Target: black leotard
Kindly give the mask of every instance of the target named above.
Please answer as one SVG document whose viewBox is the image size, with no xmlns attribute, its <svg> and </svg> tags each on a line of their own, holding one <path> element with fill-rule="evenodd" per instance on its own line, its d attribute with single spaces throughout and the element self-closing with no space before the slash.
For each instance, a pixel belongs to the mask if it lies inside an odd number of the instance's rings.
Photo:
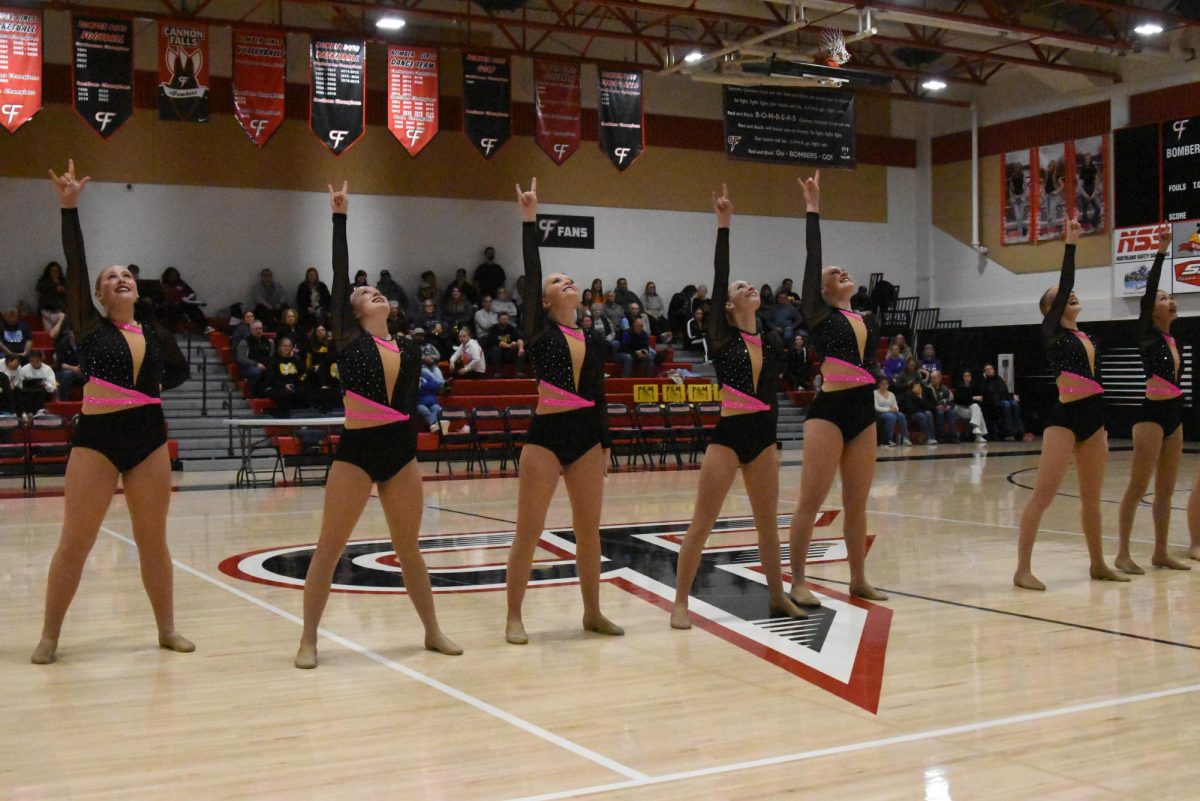
<svg viewBox="0 0 1200 801">
<path fill-rule="evenodd" d="M 1060 322 L 1073 290 L 1075 269 L 1075 245 L 1069 244 L 1065 247 L 1057 292 L 1054 301 L 1044 317 L 1041 329 L 1043 345 L 1056 378 L 1064 373 L 1069 373 L 1099 382 L 1098 369 L 1093 369 L 1088 353 L 1080 338 L 1088 336 L 1076 329 L 1065 329 Z"/>
<path fill-rule="evenodd" d="M 872 326 L 864 320 L 867 330 L 865 352 L 860 352 L 856 334 L 846 315 L 848 311 L 831 307 L 824 299 L 821 292 L 822 274 L 822 248 L 818 214 L 810 211 L 806 216 L 806 244 L 807 252 L 801 300 L 801 309 L 805 324 L 819 353 L 825 358 L 833 358 L 861 368 L 878 377 L 878 369 L 875 363 L 875 350 L 872 346 Z"/>
<path fill-rule="evenodd" d="M 1159 252 L 1156 257 L 1146 283 L 1146 287 L 1140 305 L 1140 312 L 1137 325 L 1137 342 L 1147 380 L 1157 377 L 1179 388 L 1179 375 L 1171 349 L 1172 340 L 1169 333 L 1160 332 L 1154 325 L 1153 314 L 1165 253 Z"/>
</svg>

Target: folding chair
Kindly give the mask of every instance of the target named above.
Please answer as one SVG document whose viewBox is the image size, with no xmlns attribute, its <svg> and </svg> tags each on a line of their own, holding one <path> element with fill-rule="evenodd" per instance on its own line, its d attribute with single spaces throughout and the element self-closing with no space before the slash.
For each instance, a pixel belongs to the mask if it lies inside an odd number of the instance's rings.
<svg viewBox="0 0 1200 801">
<path fill-rule="evenodd" d="M 666 457 L 669 449 L 673 452 L 678 466 L 682 468 L 683 462 L 674 433 L 671 429 L 670 424 L 662 406 L 654 403 L 635 404 L 635 413 L 641 433 L 643 442 L 647 449 L 657 449 L 659 456 L 659 465 L 665 464 Z"/>
<path fill-rule="evenodd" d="M 519 474 L 520 451 L 528 439 L 528 429 L 532 422 L 535 412 L 534 407 L 527 405 L 516 405 L 508 408 L 507 413 L 507 421 L 514 461 L 515 468 Z"/>
<path fill-rule="evenodd" d="M 478 435 L 467 427 L 471 418 L 470 412 L 461 408 L 443 408 L 439 415 L 439 422 L 445 422 L 447 426 L 439 426 L 438 443 L 435 472 L 440 472 L 440 464 L 444 458 L 448 468 L 448 473 L 452 475 L 452 461 L 455 457 L 468 463 L 468 472 L 472 472 L 476 461 L 480 462 L 482 471 L 486 471 L 479 448 Z"/>
<path fill-rule="evenodd" d="M 642 433 L 636 418 L 627 406 L 621 403 L 607 403 L 607 410 L 610 436 L 612 443 L 610 453 L 613 469 L 619 469 L 618 455 L 619 449 L 624 448 L 627 456 L 626 466 L 632 466 L 634 459 L 641 458 L 647 466 L 652 466 L 642 438 Z"/>
<path fill-rule="evenodd" d="M 29 456 L 29 446 L 26 427 L 20 417 L 13 415 L 0 416 L 0 470 L 5 475 L 21 475 L 24 489 L 30 489 L 31 475 Z"/>
<path fill-rule="evenodd" d="M 689 455 L 688 463 L 695 463 L 698 455 L 704 447 L 703 431 L 694 408 L 690 403 L 669 403 L 664 412 L 673 438 L 677 446 L 686 442 Z"/>
<path fill-rule="evenodd" d="M 43 415 L 33 417 L 28 424 L 27 433 L 29 466 L 27 489 L 36 492 L 36 478 L 39 466 L 60 466 L 65 470 L 71 448 L 71 427 L 66 419 L 56 415 Z"/>
<path fill-rule="evenodd" d="M 501 460 L 501 470 L 505 469 L 510 456 L 515 460 L 516 457 L 512 447 L 512 438 L 508 430 L 504 410 L 494 407 L 476 407 L 472 409 L 472 423 L 476 437 L 482 472 L 486 475 L 488 470 L 486 459 L 488 452 L 499 451 Z"/>
</svg>

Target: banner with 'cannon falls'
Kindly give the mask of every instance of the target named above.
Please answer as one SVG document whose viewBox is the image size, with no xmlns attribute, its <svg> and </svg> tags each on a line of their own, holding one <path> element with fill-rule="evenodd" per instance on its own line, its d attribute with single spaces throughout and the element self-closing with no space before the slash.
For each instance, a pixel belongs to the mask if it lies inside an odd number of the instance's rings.
<svg viewBox="0 0 1200 801">
<path fill-rule="evenodd" d="M 207 122 L 209 114 L 209 29 L 207 24 L 190 21 L 165 21 L 159 24 L 158 53 L 158 97 L 159 119 L 166 121 Z"/>
<path fill-rule="evenodd" d="M 42 107 L 42 12 L 37 10 L 0 7 L 0 124 L 13 133 L 35 115 Z"/>
<path fill-rule="evenodd" d="M 364 40 L 346 40 L 318 37 L 314 36 L 311 43 L 310 60 L 311 69 L 310 128 L 335 155 L 341 155 L 363 135 L 365 123 L 364 89 L 366 46 Z"/>
<path fill-rule="evenodd" d="M 269 30 L 235 29 L 233 33 L 233 73 L 232 88 L 235 117 L 252 142 L 262 148 L 284 121 L 286 84 L 286 34 Z"/>
<path fill-rule="evenodd" d="M 388 127 L 412 157 L 417 155 L 438 133 L 438 52 L 436 48 L 417 48 L 393 44 L 388 50 Z"/>
<path fill-rule="evenodd" d="M 73 63 L 74 106 L 77 112 L 101 137 L 108 138 L 133 115 L 133 51 L 132 22 L 128 19 L 75 16 L 73 20 Z"/>
</svg>

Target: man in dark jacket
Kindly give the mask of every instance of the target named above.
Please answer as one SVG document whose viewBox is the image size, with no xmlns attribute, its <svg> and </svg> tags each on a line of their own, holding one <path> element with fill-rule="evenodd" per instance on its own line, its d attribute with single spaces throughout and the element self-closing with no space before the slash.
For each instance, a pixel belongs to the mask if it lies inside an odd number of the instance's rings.
<svg viewBox="0 0 1200 801">
<path fill-rule="evenodd" d="M 997 374 L 993 365 L 987 363 L 983 370 L 983 407 L 985 416 L 995 421 L 998 438 L 1002 440 L 1010 436 L 1019 441 L 1025 434 L 1019 406 L 1019 397 L 1011 393 L 1005 381 Z"/>
</svg>

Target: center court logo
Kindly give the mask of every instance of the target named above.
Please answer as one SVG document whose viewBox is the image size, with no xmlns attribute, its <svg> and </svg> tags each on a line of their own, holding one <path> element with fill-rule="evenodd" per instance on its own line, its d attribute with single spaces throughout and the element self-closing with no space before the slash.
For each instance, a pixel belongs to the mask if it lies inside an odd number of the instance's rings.
<svg viewBox="0 0 1200 801">
<path fill-rule="evenodd" d="M 697 627 L 872 713 L 877 711 L 892 611 L 854 598 L 811 583 L 823 606 L 802 620 L 765 617 L 770 600 L 750 518 L 721 519 L 713 529 L 723 542 L 705 549 L 690 608 Z M 602 580 L 669 612 L 673 604 L 676 560 L 688 522 L 673 522 L 607 526 L 601 528 Z M 512 532 L 484 532 L 422 537 L 422 553 L 427 556 L 431 584 L 436 593 L 503 592 L 506 578 L 505 555 L 513 540 Z M 404 579 L 389 540 L 352 541 L 336 566 L 333 591 L 366 594 L 404 593 Z M 222 562 L 219 570 L 238 579 L 300 590 L 316 546 L 302 545 L 235 555 Z M 568 528 L 544 531 L 538 546 L 550 556 L 535 563 L 530 588 L 577 584 L 574 535 Z M 809 549 L 807 564 L 843 561 L 847 557 L 843 539 L 816 539 Z M 816 525 L 829 526 L 838 512 L 822 512 Z M 790 525 L 790 515 L 778 518 L 783 529 Z M 672 636 L 663 617 L 663 636 Z"/>
</svg>

